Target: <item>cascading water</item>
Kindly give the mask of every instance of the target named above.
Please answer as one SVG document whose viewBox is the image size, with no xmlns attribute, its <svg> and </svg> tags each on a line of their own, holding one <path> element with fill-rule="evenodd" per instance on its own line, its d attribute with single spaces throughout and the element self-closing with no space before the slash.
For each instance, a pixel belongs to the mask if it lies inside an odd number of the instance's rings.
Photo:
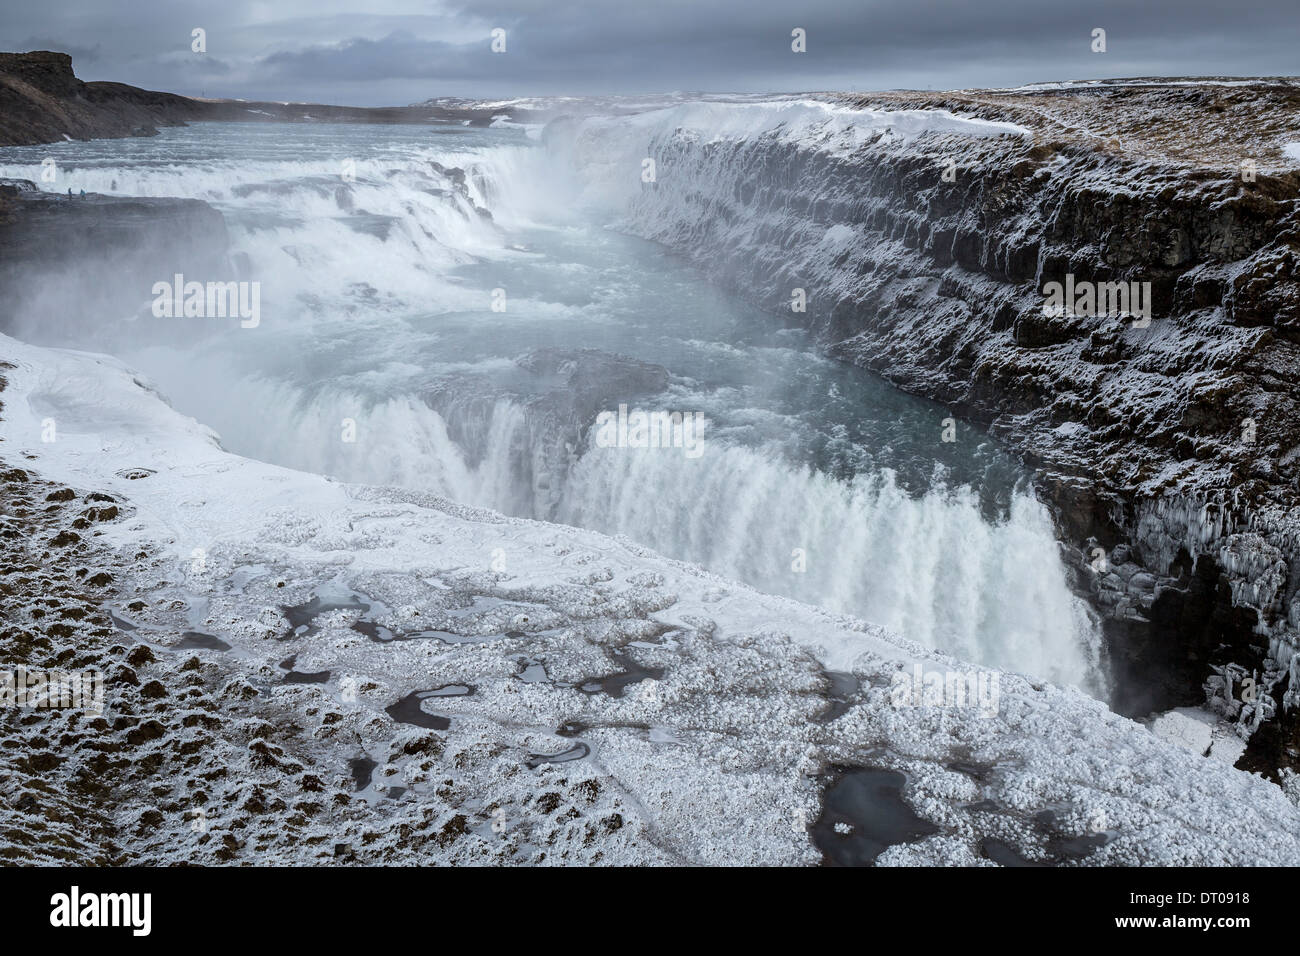
<svg viewBox="0 0 1300 956">
<path fill-rule="evenodd" d="M 1098 627 L 1068 587 L 1049 518 L 1015 466 L 971 428 L 942 442 L 946 410 L 899 394 L 866 373 L 819 357 L 803 333 L 722 294 L 657 246 L 601 228 L 625 213 L 614 181 L 621 154 L 574 175 L 571 142 L 554 135 L 543 145 L 519 130 L 335 126 L 197 125 L 152 139 L 78 144 L 61 186 L 138 195 L 180 195 L 209 200 L 225 213 L 234 248 L 262 287 L 263 321 L 256 330 L 215 324 L 197 331 L 191 346 L 160 345 L 134 317 L 117 317 L 93 344 L 117 351 L 147 374 L 179 409 L 214 427 L 231 451 L 348 480 L 430 489 L 473 505 L 615 533 L 768 590 L 865 618 L 956 656 L 1106 693 L 1100 674 Z M 701 415 L 706 424 L 698 458 L 675 448 L 601 447 L 591 426 L 598 414 L 621 406 Z M 39 179 L 40 160 L 63 146 L 14 150 L 0 175 Z M 625 153 L 646 137 L 633 125 L 617 147 Z M 575 204 L 596 194 L 604 205 Z"/>
<path fill-rule="evenodd" d="M 1015 493 L 1005 520 L 986 522 L 971 490 L 938 487 L 915 499 L 887 472 L 838 480 L 751 448 L 720 447 L 695 461 L 647 450 L 594 448 L 580 459 L 566 486 L 561 521 L 631 537 L 662 552 L 691 560 L 764 589 L 863 617 L 927 645 L 941 647 L 958 657 L 1047 676 L 1060 682 L 1083 683 L 1088 677 L 1086 657 L 1056 657 L 1075 633 L 1087 631 L 1086 613 L 1064 587 L 1049 518 L 1029 495 Z"/>
</svg>

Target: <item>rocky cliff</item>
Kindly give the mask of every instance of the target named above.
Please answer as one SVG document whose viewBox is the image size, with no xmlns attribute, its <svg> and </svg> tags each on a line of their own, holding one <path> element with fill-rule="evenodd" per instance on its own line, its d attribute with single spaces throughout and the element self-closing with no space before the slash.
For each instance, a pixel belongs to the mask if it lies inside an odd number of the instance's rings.
<svg viewBox="0 0 1300 956">
<path fill-rule="evenodd" d="M 832 100 L 823 123 L 791 118 L 777 124 L 676 111 L 634 124 L 587 122 L 572 138 L 579 159 L 608 156 L 614 139 L 634 162 L 653 158 L 656 172 L 629 204 L 625 227 L 694 258 L 721 283 L 815 331 L 829 351 L 981 423 L 1036 466 L 1040 491 L 1054 507 L 1078 582 L 1105 615 L 1119 708 L 1133 715 L 1210 697 L 1245 732 L 1269 720 L 1243 759 L 1257 770 L 1296 763 L 1288 719 L 1272 721 L 1300 692 L 1300 546 L 1300 382 L 1300 172 L 1285 147 L 1300 136 L 1300 88 L 1286 80 L 1248 84 L 1129 82 L 988 93 L 898 94 Z M 1052 284 L 1125 283 L 1135 300 L 1109 314 L 1050 307 L 1044 292 Z"/>
<path fill-rule="evenodd" d="M 24 145 L 72 139 L 154 134 L 157 126 L 179 125 L 193 115 L 192 100 L 171 94 L 147 91 L 116 83 L 83 83 L 73 72 L 71 57 L 64 53 L 37 51 L 26 53 L 0 53 L 0 145 Z"/>
<path fill-rule="evenodd" d="M 177 126 L 192 121 L 235 122 L 334 122 L 399 124 L 466 123 L 473 126 L 487 126 L 501 113 L 525 119 L 527 110 L 461 104 L 376 108 L 231 100 L 198 99 L 110 82 L 84 82 L 75 76 L 70 55 L 48 51 L 0 54 L 0 146 L 27 145 L 58 141 L 157 135 L 157 127 Z"/>
</svg>

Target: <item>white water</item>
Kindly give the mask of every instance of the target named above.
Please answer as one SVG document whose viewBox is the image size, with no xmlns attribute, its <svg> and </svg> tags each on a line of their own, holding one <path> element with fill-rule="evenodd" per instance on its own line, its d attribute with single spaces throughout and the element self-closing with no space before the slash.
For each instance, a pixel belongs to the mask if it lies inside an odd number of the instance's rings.
<svg viewBox="0 0 1300 956">
<path fill-rule="evenodd" d="M 186 350 L 157 346 L 125 325 L 118 350 L 147 372 L 177 407 L 215 428 L 231 451 L 351 481 L 424 488 L 476 505 L 628 535 L 642 544 L 781 594 L 857 615 L 960 657 L 1102 692 L 1096 625 L 1069 591 L 1047 513 L 983 439 L 971 432 L 957 448 L 938 444 L 940 409 L 904 398 L 865 374 L 821 359 L 800 337 L 722 295 L 654 248 L 601 230 L 623 211 L 571 207 L 609 168 L 575 181 L 562 148 L 540 149 L 517 131 L 462 131 L 353 127 L 197 126 L 148 141 L 77 143 L 78 153 L 55 146 L 0 155 L 0 175 L 39 179 L 41 156 L 53 154 L 67 177 L 55 188 L 205 198 L 225 212 L 235 250 L 246 253 L 263 285 L 264 321 L 257 330 L 223 329 Z M 602 349 L 661 365 L 673 375 L 667 391 L 627 397 L 614 379 L 600 393 L 606 409 L 628 400 L 648 408 L 699 410 L 709 419 L 704 455 L 690 460 L 678 449 L 595 448 L 581 422 L 552 427 L 528 408 L 557 389 L 550 380 L 521 380 L 513 358 L 544 346 Z M 430 168 L 430 161 L 466 170 L 465 188 Z M 349 158 L 356 175 L 341 204 L 339 171 Z M 507 289 L 508 311 L 490 310 L 493 288 Z M 429 388 L 442 389 L 444 415 L 429 404 Z"/>
<path fill-rule="evenodd" d="M 1083 682 L 1087 661 L 1073 651 L 1071 627 L 1086 633 L 1088 623 L 1082 607 L 1065 588 L 1050 522 L 1042 506 L 1025 494 L 1014 495 L 1009 518 L 999 524 L 986 523 L 970 490 L 935 490 L 916 500 L 900 489 L 889 472 L 840 481 L 748 448 L 726 447 L 695 460 L 655 450 L 592 449 L 580 460 L 568 482 L 560 515 L 565 522 L 629 536 L 664 552 L 692 560 L 767 590 L 861 616 L 928 646 L 940 647 L 961 658 L 1046 676 L 1061 682 Z"/>
</svg>

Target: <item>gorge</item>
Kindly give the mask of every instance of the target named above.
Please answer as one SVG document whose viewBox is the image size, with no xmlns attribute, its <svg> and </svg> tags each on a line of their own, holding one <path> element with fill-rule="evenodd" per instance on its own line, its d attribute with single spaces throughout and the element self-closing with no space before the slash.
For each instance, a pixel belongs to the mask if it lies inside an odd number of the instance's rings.
<svg viewBox="0 0 1300 956">
<path fill-rule="evenodd" d="M 66 529 L 92 557 L 55 562 L 54 574 L 103 564 L 114 585 L 87 607 L 109 623 L 94 638 L 166 687 L 202 674 L 223 718 L 256 722 L 262 706 L 294 714 L 284 735 L 259 729 L 221 758 L 271 774 L 271 800 L 348 756 L 406 792 L 432 795 L 441 751 L 456 751 L 456 795 L 436 812 L 375 790 L 341 813 L 356 836 L 401 814 L 426 850 L 472 860 L 497 796 L 532 829 L 510 852 L 536 853 L 545 830 L 579 859 L 808 862 L 818 857 L 803 828 L 845 766 L 903 775 L 908 804 L 938 831 L 888 848 L 895 862 L 1068 861 L 1061 840 L 1082 839 L 1087 862 L 1293 862 L 1294 680 L 1300 631 L 1297 215 L 1300 172 L 1284 148 L 1300 136 L 1295 83 L 1137 80 L 999 91 L 700 98 L 420 107 L 369 118 L 285 104 L 272 119 L 239 115 L 254 108 L 120 90 L 122 121 L 163 131 L 124 139 L 14 146 L 1 152 L 0 358 L 10 363 L 0 437 L 12 517 L 56 533 L 67 500 L 93 504 Z M 202 283 L 254 283 L 259 323 L 153 314 L 153 287 L 177 274 Z M 521 747 L 526 768 L 550 781 L 581 767 L 605 822 L 583 838 L 543 819 L 508 763 Z M 1045 288 L 1135 282 L 1151 311 L 1132 317 L 1045 308 Z M 984 687 L 994 677 L 995 708 L 888 707 L 897 676 Z M 626 411 L 695 425 L 695 447 L 601 439 Z M 1194 753 L 1135 723 L 1178 707 L 1220 718 Z M 254 831 L 284 861 L 317 851 L 318 819 Z M 41 615 L 15 603 L 31 589 L 29 556 L 9 559 L 6 598 L 36 647 Z M 170 859 L 164 840 L 147 837 L 120 847 L 127 858 Z M 220 862 L 252 851 L 239 840 L 192 852 Z M 390 861 L 410 851 L 389 835 L 368 851 Z M 14 83 L 62 62 L 33 53 Z M 685 783 L 670 795 L 654 782 L 676 773 Z M 107 92 L 65 93 L 102 106 Z"/>
</svg>

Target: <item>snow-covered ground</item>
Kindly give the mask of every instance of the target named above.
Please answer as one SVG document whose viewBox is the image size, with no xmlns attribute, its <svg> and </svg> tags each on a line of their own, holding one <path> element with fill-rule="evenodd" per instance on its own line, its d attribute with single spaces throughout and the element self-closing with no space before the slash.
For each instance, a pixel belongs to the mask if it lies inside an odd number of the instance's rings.
<svg viewBox="0 0 1300 956">
<path fill-rule="evenodd" d="M 851 156 L 864 145 L 885 138 L 902 144 L 926 134 L 946 134 L 976 138 L 1007 136 L 1030 138 L 1032 131 L 1021 125 L 960 115 L 944 109 L 875 109 L 809 98 L 792 98 L 745 102 L 689 102 L 627 116 L 597 116 L 586 119 L 579 150 L 589 140 L 601 141 L 601 156 L 611 167 L 621 170 L 628 159 L 645 156 L 650 145 L 673 135 L 693 137 L 701 142 L 752 142 L 771 136 L 775 142 L 812 146 L 836 156 Z M 628 156 L 619 155 L 615 143 L 625 143 Z"/>
<path fill-rule="evenodd" d="M 355 836 L 386 860 L 807 864 L 821 859 L 809 833 L 833 767 L 876 767 L 905 774 L 904 799 L 936 832 L 885 849 L 881 864 L 991 864 L 990 856 L 1096 864 L 1300 864 L 1300 813 L 1274 785 L 1168 742 L 1084 695 L 1010 675 L 985 672 L 994 707 L 903 700 L 895 676 L 971 669 L 868 624 L 767 595 L 600 534 L 462 507 L 430 494 L 342 484 L 227 454 L 209 430 L 175 413 L 131 370 L 104 356 L 37 348 L 0 336 L 0 357 L 9 362 L 0 433 L 4 458 L 50 481 L 113 494 L 126 512 L 94 540 L 119 555 L 117 609 L 135 638 L 167 656 L 185 629 L 216 636 L 231 649 L 202 651 L 205 661 L 262 689 L 250 706 L 316 730 L 309 738 L 314 764 L 342 768 L 362 750 L 377 765 L 361 791 L 375 838 Z M 411 815 L 430 808 L 463 822 L 415 852 L 400 836 Z M 395 715 L 433 728 L 441 743 L 415 746 L 391 709 L 414 691 L 439 691 Z M 285 611 L 314 597 L 345 607 L 294 617 Z M 287 657 L 294 673 L 327 676 L 306 684 L 274 681 Z M 539 800 L 580 779 L 583 801 Z M 175 839 L 159 854 L 187 858 L 187 842 Z M 139 614 L 122 610 L 135 597 L 148 598 Z M 852 824 L 827 838 L 852 840 Z"/>
</svg>

